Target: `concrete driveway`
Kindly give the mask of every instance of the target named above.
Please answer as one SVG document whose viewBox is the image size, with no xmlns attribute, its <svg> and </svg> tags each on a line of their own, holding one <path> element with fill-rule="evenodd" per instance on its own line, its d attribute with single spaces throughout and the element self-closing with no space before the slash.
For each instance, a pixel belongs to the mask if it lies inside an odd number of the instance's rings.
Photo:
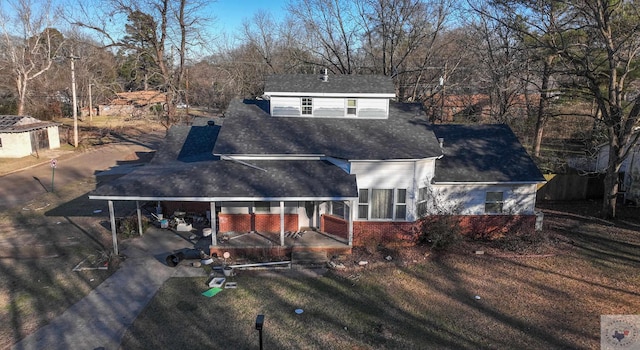
<svg viewBox="0 0 640 350">
<path fill-rule="evenodd" d="M 52 190 L 52 170 L 48 160 L 49 157 L 57 157 L 57 166 L 53 175 L 53 184 L 54 190 L 74 181 L 78 181 L 94 175 L 98 172 L 128 162 L 135 162 L 136 155 L 141 155 L 155 151 L 164 136 L 163 132 L 144 135 L 137 139 L 124 140 L 114 144 L 98 147 L 85 152 L 75 152 L 71 153 L 53 152 L 41 157 L 44 161 L 40 165 L 17 171 L 1 177 L 0 186 L 0 211 L 22 204 Z"/>
<path fill-rule="evenodd" d="M 182 261 L 177 267 L 170 267 L 163 261 L 171 252 L 186 248 L 192 248 L 193 244 L 172 231 L 152 228 L 143 236 L 121 243 L 121 253 L 127 257 L 116 272 L 86 296 L 48 324 L 13 346 L 13 349 L 68 349 L 72 350 L 103 349 L 118 349 L 124 332 L 129 327 L 167 279 L 174 277 L 189 277 L 206 276 L 204 269 L 191 267 L 189 260 Z"/>
</svg>

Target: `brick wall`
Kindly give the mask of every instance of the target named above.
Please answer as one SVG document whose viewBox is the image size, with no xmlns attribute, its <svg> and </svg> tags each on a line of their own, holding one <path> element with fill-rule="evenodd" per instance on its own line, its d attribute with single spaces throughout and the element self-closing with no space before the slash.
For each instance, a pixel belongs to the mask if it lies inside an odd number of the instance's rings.
<svg viewBox="0 0 640 350">
<path fill-rule="evenodd" d="M 403 242 L 412 243 L 415 236 L 414 231 L 415 222 L 386 222 L 364 221 L 354 221 L 354 246 L 363 246 L 373 242 L 378 243 Z"/>
<path fill-rule="evenodd" d="M 329 233 L 342 238 L 348 239 L 348 222 L 341 218 L 329 215 L 321 215 L 321 223 L 320 230 L 323 232 Z"/>
<path fill-rule="evenodd" d="M 475 216 L 456 216 L 454 220 L 462 235 L 477 239 L 492 239 L 506 234 L 520 232 L 533 232 L 535 228 L 536 215 L 477 215 Z M 440 218 L 437 216 L 431 216 L 420 221 L 414 222 L 392 222 L 354 221 L 354 246 L 362 246 L 373 243 L 397 243 L 410 245 L 415 243 L 418 233 L 419 228 L 423 223 L 428 231 L 429 224 Z"/>
<path fill-rule="evenodd" d="M 218 214 L 219 228 L 219 232 L 247 232 L 251 231 L 280 233 L 280 214 Z M 284 231 L 298 231 L 298 214 L 284 214 Z"/>
</svg>

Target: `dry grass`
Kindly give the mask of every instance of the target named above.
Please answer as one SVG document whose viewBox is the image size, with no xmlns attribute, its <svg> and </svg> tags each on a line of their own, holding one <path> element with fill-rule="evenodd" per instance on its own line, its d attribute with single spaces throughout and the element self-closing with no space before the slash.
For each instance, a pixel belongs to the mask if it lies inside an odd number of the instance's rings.
<svg viewBox="0 0 640 350">
<path fill-rule="evenodd" d="M 95 187 L 95 182 L 88 180 L 74 183 L 61 188 L 55 193 L 48 193 L 24 205 L 0 213 L 0 277 L 0 332 L 0 348 L 5 348 L 44 325 L 83 297 L 108 277 L 113 271 L 97 270 L 76 272 L 71 269 L 87 256 L 99 254 L 109 248 L 109 232 L 100 224 L 107 219 L 101 215 L 92 214 L 97 203 L 90 203 L 85 193 Z"/>
<path fill-rule="evenodd" d="M 546 254 L 523 255 L 506 252 L 490 244 L 466 243 L 453 252 L 425 257 L 421 250 L 408 260 L 397 257 L 390 261 L 369 256 L 377 262 L 361 269 L 350 263 L 347 271 L 330 273 L 321 278 L 299 277 L 243 272 L 235 278 L 240 288 L 224 290 L 210 299 L 200 295 L 206 288 L 204 279 L 173 279 L 166 284 L 125 335 L 121 348 L 132 349 L 177 348 L 256 349 L 259 335 L 253 328 L 256 314 L 265 314 L 264 348 L 291 349 L 524 349 L 587 349 L 600 348 L 600 314 L 638 314 L 640 302 L 640 276 L 636 273 L 640 265 L 640 234 L 637 229 L 620 227 L 580 214 L 555 210 L 546 212 Z M 475 255 L 470 250 L 485 249 L 487 254 Z M 305 310 L 300 316 L 293 313 L 298 307 Z"/>
</svg>

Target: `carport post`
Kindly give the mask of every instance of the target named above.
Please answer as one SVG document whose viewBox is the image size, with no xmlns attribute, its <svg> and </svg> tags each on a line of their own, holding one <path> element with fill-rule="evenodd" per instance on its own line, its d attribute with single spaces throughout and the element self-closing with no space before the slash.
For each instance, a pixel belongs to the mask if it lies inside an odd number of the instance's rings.
<svg viewBox="0 0 640 350">
<path fill-rule="evenodd" d="M 215 202 L 210 202 L 210 220 L 212 233 L 211 238 L 211 245 L 213 246 L 217 246 L 217 244 L 216 217 Z"/>
<path fill-rule="evenodd" d="M 137 213 L 138 225 L 139 235 L 142 236 L 143 234 L 142 222 L 141 213 L 141 209 L 139 203 L 140 202 L 136 200 L 136 209 Z"/>
<path fill-rule="evenodd" d="M 114 254 L 117 255 L 119 254 L 118 249 L 116 230 L 116 223 L 115 218 L 113 201 L 109 199 L 108 203 L 110 218 L 110 223 L 111 227 L 113 244 Z"/>
<path fill-rule="evenodd" d="M 354 201 L 349 201 L 346 203 L 349 207 L 348 214 L 349 215 L 348 222 L 348 243 L 349 247 L 353 247 L 353 220 L 355 208 L 357 208 L 356 202 Z"/>
<path fill-rule="evenodd" d="M 284 240 L 285 236 L 284 231 L 285 233 L 284 220 L 284 211 L 285 207 L 284 205 L 284 201 L 280 201 L 280 242 L 281 246 L 284 246 L 285 244 Z"/>
</svg>

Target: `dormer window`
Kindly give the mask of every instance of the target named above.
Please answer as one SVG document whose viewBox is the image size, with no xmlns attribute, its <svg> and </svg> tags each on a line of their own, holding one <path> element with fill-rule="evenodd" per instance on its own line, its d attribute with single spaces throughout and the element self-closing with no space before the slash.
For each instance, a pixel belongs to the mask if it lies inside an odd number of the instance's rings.
<svg viewBox="0 0 640 350">
<path fill-rule="evenodd" d="M 356 116 L 357 112 L 357 100 L 355 99 L 347 99 L 347 115 L 350 116 Z"/>
<path fill-rule="evenodd" d="M 313 103 L 312 98 L 308 97 L 303 97 L 301 100 L 301 114 L 304 115 L 312 115 L 313 113 Z"/>
</svg>

